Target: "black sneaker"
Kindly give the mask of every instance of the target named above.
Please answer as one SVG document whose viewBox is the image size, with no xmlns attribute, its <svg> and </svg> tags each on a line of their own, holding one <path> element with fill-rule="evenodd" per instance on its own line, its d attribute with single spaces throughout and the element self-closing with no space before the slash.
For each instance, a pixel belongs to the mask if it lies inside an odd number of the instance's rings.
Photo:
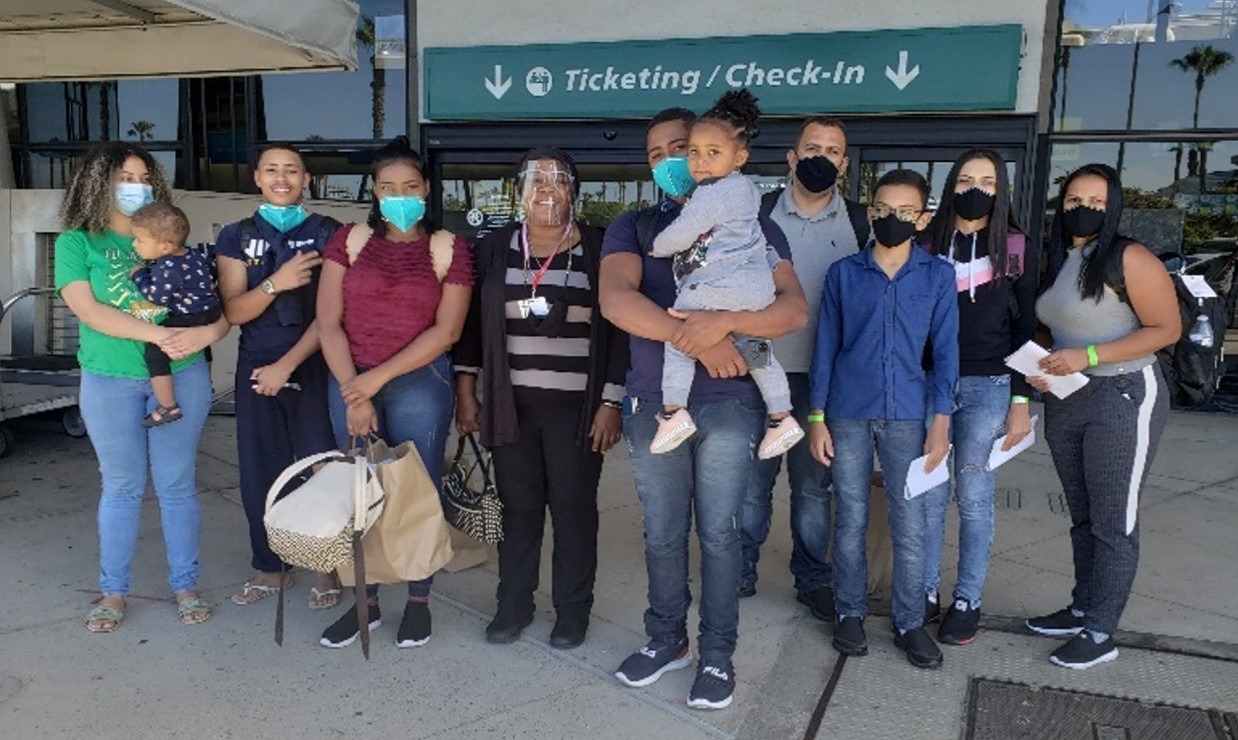
<svg viewBox="0 0 1238 740">
<path fill-rule="evenodd" d="M 863 617 L 852 617 L 841 618 L 835 624 L 832 640 L 832 646 L 841 654 L 855 657 L 867 655 L 868 649 L 863 623 Z"/>
<path fill-rule="evenodd" d="M 331 648 L 342 648 L 351 644 L 358 638 L 360 633 L 357 617 L 357 610 L 354 604 L 341 617 L 324 631 L 320 639 L 320 645 Z M 376 603 L 368 607 L 369 630 L 373 631 L 382 625 L 380 608 Z"/>
<path fill-rule="evenodd" d="M 1049 659 L 1053 664 L 1066 668 L 1077 669 L 1086 669 L 1101 663 L 1107 662 L 1117 659 L 1119 650 L 1111 636 L 1097 644 L 1091 632 L 1084 629 L 1052 653 Z"/>
<path fill-rule="evenodd" d="M 924 624 L 930 624 L 941 618 L 940 595 L 938 592 L 933 595 L 925 597 L 925 607 Z"/>
<path fill-rule="evenodd" d="M 828 586 L 824 586 L 805 593 L 797 593 L 797 601 L 807 606 L 814 617 L 822 621 L 833 622 L 835 615 L 834 591 Z"/>
<path fill-rule="evenodd" d="M 518 640 L 524 628 L 528 627 L 533 622 L 533 614 L 529 613 L 525 618 L 513 619 L 501 614 L 496 616 L 486 627 L 485 631 L 487 642 L 494 644 L 509 644 Z"/>
<path fill-rule="evenodd" d="M 1070 608 L 1065 608 L 1051 614 L 1026 620 L 1025 625 L 1032 631 L 1039 634 L 1049 636 L 1071 636 L 1078 635 L 1083 629 L 1083 617 L 1075 615 Z"/>
<path fill-rule="evenodd" d="M 896 646 L 904 651 L 909 662 L 917 668 L 937 668 L 942 665 L 943 657 L 940 649 L 923 627 L 919 627 L 908 631 L 896 634 L 894 641 Z"/>
<path fill-rule="evenodd" d="M 741 584 L 738 590 L 738 598 L 746 598 L 756 595 L 756 588 L 754 583 L 744 583 L 746 584 Z"/>
<path fill-rule="evenodd" d="M 976 638 L 980 616 L 979 607 L 972 608 L 966 599 L 956 599 L 942 620 L 938 633 L 938 639 L 943 643 L 953 645 L 967 645 L 972 643 Z"/>
<path fill-rule="evenodd" d="M 626 685 L 637 688 L 651 685 L 667 672 L 687 667 L 693 661 L 688 640 L 685 638 L 676 642 L 665 644 L 651 641 L 624 660 L 614 675 Z"/>
<path fill-rule="evenodd" d="M 734 671 L 732 666 L 720 667 L 702 665 L 698 669 L 695 679 L 688 696 L 687 704 L 690 708 L 699 709 L 723 709 L 731 704 L 735 686 Z"/>
<path fill-rule="evenodd" d="M 402 648 L 418 647 L 427 644 L 431 636 L 431 614 L 426 602 L 408 600 L 406 604 L 403 615 L 397 634 L 397 647 Z"/>
</svg>

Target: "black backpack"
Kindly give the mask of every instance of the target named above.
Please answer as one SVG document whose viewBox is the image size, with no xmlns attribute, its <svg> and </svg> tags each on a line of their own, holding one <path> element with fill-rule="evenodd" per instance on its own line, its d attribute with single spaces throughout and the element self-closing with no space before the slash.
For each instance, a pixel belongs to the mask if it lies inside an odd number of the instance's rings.
<svg viewBox="0 0 1238 740">
<path fill-rule="evenodd" d="M 1182 334 L 1177 342 L 1156 352 L 1156 356 L 1168 386 L 1171 406 L 1175 408 L 1192 408 L 1206 405 L 1217 390 L 1225 371 L 1224 354 L 1225 333 L 1229 322 L 1229 306 L 1218 290 L 1215 298 L 1199 299 L 1193 295 L 1182 278 L 1182 271 L 1171 271 L 1182 323 Z M 1210 347 L 1198 345 L 1190 339 L 1189 334 L 1201 316 L 1207 316 L 1213 330 L 1213 341 Z M 1123 301 L 1130 304 L 1123 280 L 1119 274 L 1107 281 Z M 1176 259 L 1184 265 L 1185 261 L 1179 253 L 1169 252 L 1158 255 L 1163 263 Z M 1119 247 L 1123 249 L 1131 242 L 1126 242 Z"/>
<path fill-rule="evenodd" d="M 325 248 L 327 241 L 342 224 L 337 220 L 329 216 L 321 216 L 318 227 L 318 233 L 315 239 L 315 244 L 320 250 Z M 251 215 L 241 220 L 238 224 L 238 235 L 239 243 L 243 246 L 258 236 L 258 228 L 255 222 L 255 217 Z"/>
</svg>

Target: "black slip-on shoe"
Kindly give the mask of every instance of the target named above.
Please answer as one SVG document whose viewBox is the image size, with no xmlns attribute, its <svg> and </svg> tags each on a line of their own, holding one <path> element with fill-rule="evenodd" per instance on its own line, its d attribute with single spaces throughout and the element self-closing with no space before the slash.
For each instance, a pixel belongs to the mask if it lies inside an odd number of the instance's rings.
<svg viewBox="0 0 1238 740">
<path fill-rule="evenodd" d="M 943 660 L 941 650 L 922 626 L 917 628 L 896 634 L 894 642 L 897 647 L 903 650 L 909 662 L 915 667 L 929 669 L 941 667 Z"/>
<path fill-rule="evenodd" d="M 832 640 L 832 646 L 841 654 L 854 657 L 867 655 L 868 649 L 862 617 L 853 616 L 840 618 L 835 624 Z"/>
</svg>

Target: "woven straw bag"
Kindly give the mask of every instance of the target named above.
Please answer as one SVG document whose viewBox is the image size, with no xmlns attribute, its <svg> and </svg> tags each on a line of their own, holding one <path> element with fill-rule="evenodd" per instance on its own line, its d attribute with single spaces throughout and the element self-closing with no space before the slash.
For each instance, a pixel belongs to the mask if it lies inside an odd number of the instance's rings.
<svg viewBox="0 0 1238 740">
<path fill-rule="evenodd" d="M 385 498 L 378 477 L 363 456 L 350 456 L 335 451 L 310 456 L 297 461 L 284 470 L 268 491 L 264 523 L 271 549 L 287 564 L 318 572 L 330 572 L 353 564 L 352 540 L 356 510 L 365 510 L 363 531 L 368 530 L 382 513 Z M 299 476 L 311 472 L 309 478 L 281 499 L 278 495 Z"/>
<path fill-rule="evenodd" d="M 482 452 L 473 434 L 460 436 L 455 458 L 441 488 L 440 498 L 444 515 L 449 524 L 461 532 L 485 544 L 496 544 L 503 539 L 502 522 L 503 507 L 491 475 L 491 463 L 488 456 Z M 474 459 L 470 463 L 465 456 L 465 444 L 471 445 Z M 480 470 L 480 480 L 473 480 L 474 470 Z"/>
</svg>

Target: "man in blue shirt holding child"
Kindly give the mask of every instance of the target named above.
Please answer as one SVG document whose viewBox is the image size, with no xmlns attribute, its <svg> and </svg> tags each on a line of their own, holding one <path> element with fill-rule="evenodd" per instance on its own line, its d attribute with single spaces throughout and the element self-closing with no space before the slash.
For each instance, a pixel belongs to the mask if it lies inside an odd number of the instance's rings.
<svg viewBox="0 0 1238 740">
<path fill-rule="evenodd" d="M 942 653 L 923 626 L 924 498 L 903 495 L 910 464 L 926 454 L 925 473 L 943 463 L 949 449 L 949 422 L 958 374 L 958 314 L 954 272 L 947 263 L 912 245 L 913 235 L 927 226 L 929 187 L 923 176 L 908 170 L 893 170 L 880 177 L 869 212 L 876 244 L 833 264 L 827 274 L 810 374 L 809 440 L 813 457 L 832 469 L 836 500 L 833 564 L 837 618 L 832 644 L 841 654 L 859 656 L 868 653 L 863 623 L 867 610 L 867 577 L 865 544 L 874 444 L 883 470 L 894 554 L 892 609 L 897 645 L 915 667 L 936 668 L 942 664 Z M 931 355 L 932 371 L 923 369 L 926 347 Z M 926 434 L 926 398 L 932 419 Z"/>
</svg>

